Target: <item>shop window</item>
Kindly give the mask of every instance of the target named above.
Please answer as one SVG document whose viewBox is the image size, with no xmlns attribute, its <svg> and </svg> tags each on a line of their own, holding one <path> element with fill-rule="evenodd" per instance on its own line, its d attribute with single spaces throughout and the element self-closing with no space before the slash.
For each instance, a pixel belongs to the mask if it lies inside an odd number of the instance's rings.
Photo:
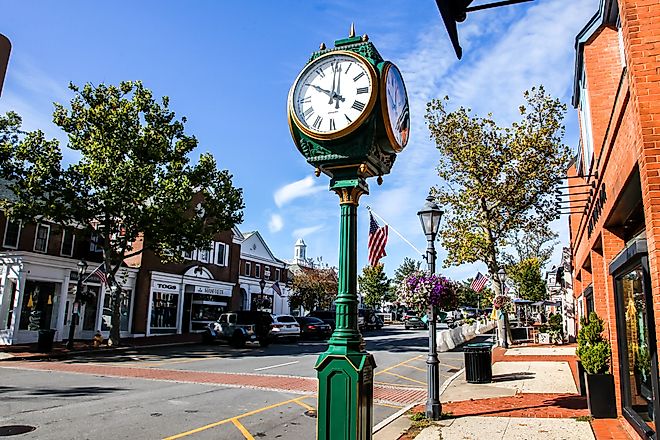
<svg viewBox="0 0 660 440">
<path fill-rule="evenodd" d="M 132 290 L 122 290 L 120 298 L 120 331 L 125 332 L 129 332 L 129 316 L 132 297 Z M 104 296 L 104 303 L 101 327 L 101 331 L 109 331 L 112 327 L 111 319 L 112 319 L 112 305 L 111 291 L 107 290 Z"/>
<path fill-rule="evenodd" d="M 61 255 L 71 257 L 73 256 L 73 252 L 75 240 L 75 235 L 69 230 L 64 229 L 62 233 Z"/>
<path fill-rule="evenodd" d="M 48 248 L 48 242 L 50 230 L 50 225 L 38 224 L 36 229 L 34 245 L 34 251 L 43 253 L 47 252 Z"/>
<path fill-rule="evenodd" d="M 84 309 L 82 317 L 82 330 L 87 331 L 94 331 L 98 330 L 96 324 L 98 305 L 98 300 L 100 292 L 100 286 L 86 286 L 84 290 L 86 291 L 84 295 L 85 298 Z"/>
<path fill-rule="evenodd" d="M 21 228 L 22 224 L 20 221 L 14 221 L 7 219 L 3 244 L 4 247 L 16 249 L 18 248 L 20 233 Z"/>
<path fill-rule="evenodd" d="M 175 333 L 177 329 L 177 317 L 179 294 L 177 293 L 153 292 L 153 298 L 150 327 L 151 326 L 151 333 Z"/>
<path fill-rule="evenodd" d="M 249 262 L 245 262 L 245 275 L 247 276 L 251 276 L 251 263 Z"/>
<path fill-rule="evenodd" d="M 256 278 L 260 278 L 261 276 L 261 266 L 257 264 L 255 264 L 255 276 Z"/>
<path fill-rule="evenodd" d="M 20 318 L 19 329 L 35 331 L 41 329 L 49 329 L 56 325 L 57 307 L 57 301 L 56 292 L 59 292 L 58 284 L 54 283 L 42 282 L 27 280 L 24 291 Z"/>
<path fill-rule="evenodd" d="M 653 316 L 653 304 L 649 286 L 649 282 L 644 265 L 648 264 L 645 258 L 642 264 L 628 270 L 616 277 L 617 313 L 617 331 L 622 345 L 619 356 L 623 389 L 623 398 L 624 416 L 648 436 L 647 428 L 657 419 L 654 404 L 658 399 L 658 371 L 656 351 L 655 328 Z"/>
</svg>

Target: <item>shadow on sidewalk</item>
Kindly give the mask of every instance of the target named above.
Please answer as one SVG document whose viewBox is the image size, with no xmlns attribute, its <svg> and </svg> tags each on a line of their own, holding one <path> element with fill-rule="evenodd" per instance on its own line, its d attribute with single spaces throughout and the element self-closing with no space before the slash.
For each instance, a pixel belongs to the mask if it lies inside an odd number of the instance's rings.
<svg viewBox="0 0 660 440">
<path fill-rule="evenodd" d="M 536 377 L 536 374 L 532 372 L 518 372 L 514 373 L 510 373 L 497 375 L 493 375 L 492 380 L 494 382 L 502 382 L 519 380 L 532 379 Z"/>
<path fill-rule="evenodd" d="M 129 389 L 123 388 L 90 386 L 66 388 L 52 388 L 34 389 L 6 386 L 2 386 L 0 389 L 0 393 L 21 392 L 22 395 L 32 396 L 64 398 L 69 397 L 88 397 L 96 395 L 108 394 L 121 391 L 126 391 Z M 5 397 L 7 400 L 9 397 Z"/>
</svg>

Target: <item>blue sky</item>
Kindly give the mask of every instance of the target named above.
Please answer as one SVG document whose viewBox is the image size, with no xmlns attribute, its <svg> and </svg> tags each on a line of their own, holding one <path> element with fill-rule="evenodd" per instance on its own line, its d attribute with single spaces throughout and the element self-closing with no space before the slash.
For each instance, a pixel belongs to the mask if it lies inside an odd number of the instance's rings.
<svg viewBox="0 0 660 440">
<path fill-rule="evenodd" d="M 426 246 L 417 215 L 431 186 L 439 182 L 435 169 L 438 157 L 424 124 L 424 109 L 427 101 L 449 95 L 454 104 L 469 107 L 479 114 L 493 113 L 502 125 L 514 119 L 524 90 L 542 83 L 549 92 L 570 104 L 573 76 L 575 35 L 597 11 L 599 0 L 545 0 L 472 13 L 458 28 L 465 56 L 457 61 L 433 0 L 295 1 L 194 1 L 152 0 L 116 2 L 1 0 L 0 31 L 11 39 L 13 48 L 0 106 L 0 112 L 14 110 L 23 116 L 25 129 L 41 129 L 65 143 L 65 139 L 51 121 L 53 102 L 67 103 L 71 97 L 67 83 L 117 83 L 122 80 L 140 80 L 158 96 L 169 95 L 172 110 L 188 118 L 187 131 L 200 139 L 199 151 L 212 151 L 221 167 L 233 172 L 235 184 L 243 188 L 246 207 L 241 231 L 259 230 L 277 257 L 290 260 L 296 238 L 303 237 L 308 246 L 308 257 L 322 257 L 325 264 L 337 265 L 339 209 L 337 197 L 328 191 L 328 178 L 317 178 L 292 143 L 286 119 L 286 97 L 291 84 L 313 51 L 346 36 L 352 21 L 358 34 L 367 33 L 384 57 L 400 66 L 411 102 L 412 138 L 381 187 L 370 180 L 371 195 L 362 197 L 359 213 L 359 271 L 367 262 L 368 205 L 422 251 Z M 413 249 L 391 231 L 384 265 L 390 276 L 406 256 L 421 259 Z M 576 111 L 568 106 L 565 143 L 575 148 L 579 139 Z M 454 279 L 466 279 L 485 267 L 478 264 L 440 269 Z M 552 225 L 561 234 L 562 246 L 567 242 L 566 217 Z M 72 152 L 65 152 L 66 160 L 76 160 Z M 440 259 L 446 255 L 438 243 Z M 560 244 L 555 253 L 555 263 L 559 258 Z"/>
</svg>

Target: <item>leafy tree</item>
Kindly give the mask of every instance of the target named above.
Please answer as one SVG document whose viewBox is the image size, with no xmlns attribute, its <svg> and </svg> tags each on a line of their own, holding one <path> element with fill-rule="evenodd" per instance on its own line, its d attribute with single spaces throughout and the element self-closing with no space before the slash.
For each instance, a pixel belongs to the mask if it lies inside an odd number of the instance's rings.
<svg viewBox="0 0 660 440">
<path fill-rule="evenodd" d="M 421 266 L 422 262 L 406 257 L 404 259 L 400 266 L 395 270 L 393 282 L 397 285 L 401 284 L 402 281 L 409 275 L 416 272 L 420 271 Z"/>
<path fill-rule="evenodd" d="M 554 219 L 557 212 L 552 198 L 560 177 L 564 174 L 570 158 L 570 149 L 562 143 L 564 129 L 562 123 L 566 106 L 547 95 L 543 86 L 524 93 L 526 104 L 519 107 L 521 119 L 507 127 L 498 126 L 490 113 L 485 118 L 471 115 L 471 110 L 461 107 L 451 112 L 447 110 L 448 99 L 431 101 L 428 105 L 426 117 L 431 135 L 441 156 L 437 170 L 443 184 L 432 189 L 437 201 L 447 208 L 440 234 L 443 245 L 448 253 L 445 266 L 482 261 L 486 264 L 491 278 L 501 293 L 501 288 L 496 274 L 502 265 L 504 249 L 509 245 L 512 235 L 520 231 L 535 230 Z"/>
<path fill-rule="evenodd" d="M 529 258 L 511 266 L 507 270 L 508 276 L 513 280 L 518 290 L 519 296 L 524 299 L 534 301 L 541 301 L 547 299 L 547 295 L 546 284 L 541 272 L 541 264 L 539 260 L 535 258 Z"/>
<path fill-rule="evenodd" d="M 384 267 L 381 263 L 375 266 L 368 265 L 363 268 L 362 275 L 358 275 L 358 281 L 361 293 L 364 293 L 364 303 L 373 308 L 378 308 L 381 304 L 392 296 L 390 292 L 391 292 L 390 282 L 384 271 Z"/>
<path fill-rule="evenodd" d="M 9 217 L 31 221 L 42 215 L 63 225 L 76 224 L 85 229 L 102 249 L 111 294 L 112 324 L 110 343 L 119 344 L 121 289 L 117 288 L 117 273 L 125 259 L 135 256 L 149 248 L 165 259 L 180 260 L 182 251 L 209 247 L 215 234 L 231 228 L 242 221 L 242 190 L 233 187 L 231 174 L 226 170 L 218 170 L 214 156 L 205 152 L 194 165 L 190 158 L 198 143 L 196 138 L 185 133 L 185 118 L 177 120 L 166 96 L 158 103 L 150 91 L 139 82 L 126 81 L 117 85 L 102 85 L 69 86 L 74 93 L 69 109 L 55 103 L 54 121 L 68 136 L 68 148 L 79 153 L 81 160 L 65 168 L 57 141 L 47 141 L 40 131 L 19 136 L 20 119 L 9 113 L 9 131 L 5 127 L 0 153 L 0 171 L 13 195 L 2 201 L 0 206 Z M 134 243 L 144 237 L 144 247 L 134 247 Z"/>
<path fill-rule="evenodd" d="M 456 286 L 457 304 L 460 306 L 477 307 L 481 309 L 492 306 L 492 294 L 489 288 L 485 288 L 478 292 L 474 291 L 471 287 L 472 279 L 470 278 L 466 281 L 462 281 L 456 282 Z"/>
<path fill-rule="evenodd" d="M 521 231 L 515 231 L 510 240 L 517 254 L 517 259 L 510 255 L 506 255 L 507 264 L 512 265 L 533 258 L 538 260 L 542 269 L 548 263 L 552 255 L 554 248 L 557 243 L 556 239 L 559 234 L 549 229 L 549 225 L 539 224 L 535 224 L 533 229 Z"/>
<path fill-rule="evenodd" d="M 329 309 L 337 294 L 338 286 L 337 273 L 332 269 L 316 269 L 301 267 L 300 271 L 294 274 L 292 285 L 292 293 L 289 298 L 289 306 L 294 309 L 302 306 L 306 311 Z"/>
</svg>

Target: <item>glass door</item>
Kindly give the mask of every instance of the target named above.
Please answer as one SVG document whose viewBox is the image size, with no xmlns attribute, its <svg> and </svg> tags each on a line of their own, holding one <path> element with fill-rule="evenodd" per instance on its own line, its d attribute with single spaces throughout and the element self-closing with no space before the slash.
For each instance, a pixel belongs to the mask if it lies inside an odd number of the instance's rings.
<svg viewBox="0 0 660 440">
<path fill-rule="evenodd" d="M 622 271 L 615 278 L 618 316 L 617 323 L 620 348 L 619 354 L 623 410 L 624 415 L 640 433 L 648 438 L 655 438 L 656 422 L 658 414 L 658 371 L 652 296 L 645 257 L 638 264 Z"/>
</svg>

